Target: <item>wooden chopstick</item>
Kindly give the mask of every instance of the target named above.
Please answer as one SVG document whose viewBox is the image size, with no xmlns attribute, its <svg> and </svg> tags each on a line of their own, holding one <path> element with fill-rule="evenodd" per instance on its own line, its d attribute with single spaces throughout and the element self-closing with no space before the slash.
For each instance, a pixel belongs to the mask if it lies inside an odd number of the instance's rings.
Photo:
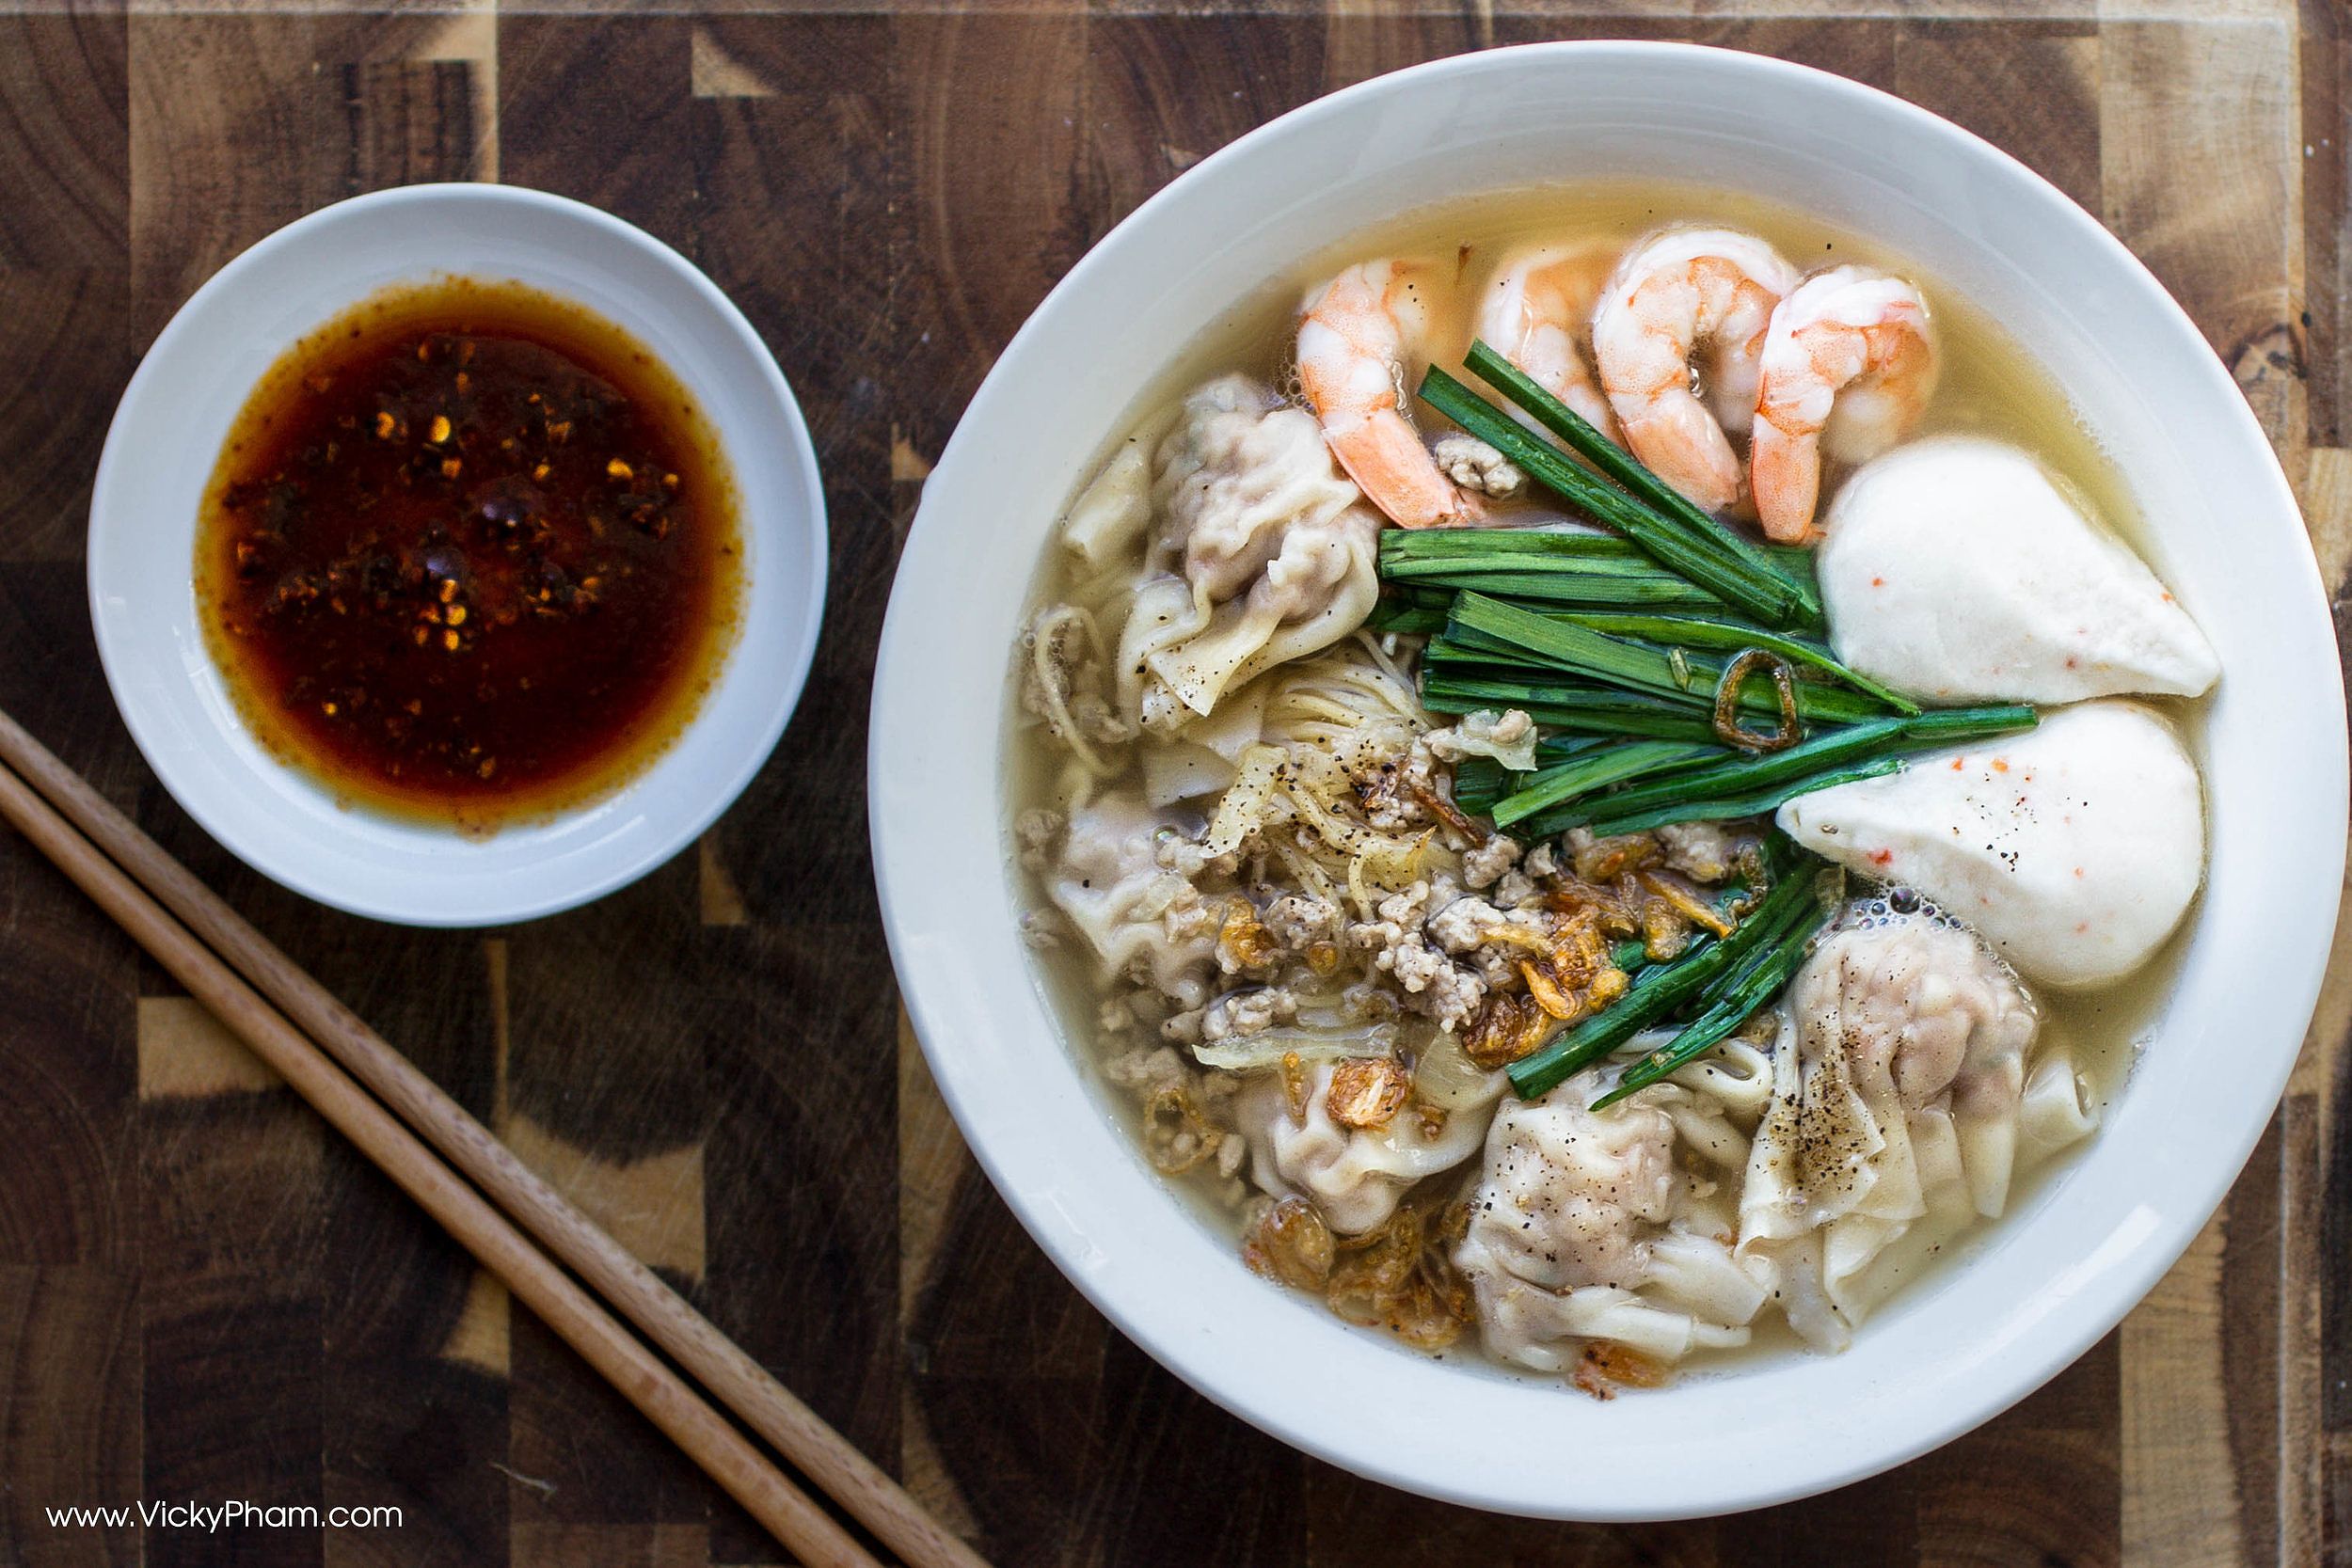
<svg viewBox="0 0 2352 1568">
<path fill-rule="evenodd" d="M 0 814 L 56 864 L 204 1005 L 505 1285 L 515 1297 L 564 1339 L 803 1561 L 837 1568 L 881 1568 L 876 1559 L 787 1479 L 757 1449 L 387 1111 L 10 769 L 0 768 Z"/>
<path fill-rule="evenodd" d="M 1 815 L 6 815 L 233 1029 L 502 1278 L 506 1272 L 401 1173 L 420 1162 L 450 1178 L 421 1138 L 704 1386 L 706 1389 L 913 1568 L 989 1568 L 983 1560 L 655 1275 L 519 1160 L 500 1140 L 6 713 L 0 712 Z M 874 1560 L 772 1468 L 761 1479 L 741 1465 L 767 1462 L 681 1383 L 663 1399 L 683 1398 L 746 1452 L 723 1451 L 700 1423 L 675 1428 L 637 1396 L 653 1386 L 617 1346 L 612 1367 L 575 1339 L 574 1344 L 806 1562 L 869 1564 Z M 544 1310 L 510 1277 L 516 1295 L 571 1340 L 551 1310 L 592 1313 L 661 1379 L 677 1380 L 463 1182 L 450 1180 L 528 1259 L 579 1299 Z M 225 1010 L 159 950 L 150 935 L 192 948 L 181 960 L 199 970 Z M 369 1142 L 340 1117 L 380 1117 Z M 397 1115 L 397 1122 L 350 1081 L 355 1077 Z M 246 1020 L 271 1037 L 268 1049 L 244 1026 Z M 739 1490 L 731 1473 L 755 1489 L 759 1503 Z M 277 1060 L 280 1053 L 297 1058 L 299 1073 Z M 333 1107 L 304 1084 L 320 1083 Z"/>
</svg>

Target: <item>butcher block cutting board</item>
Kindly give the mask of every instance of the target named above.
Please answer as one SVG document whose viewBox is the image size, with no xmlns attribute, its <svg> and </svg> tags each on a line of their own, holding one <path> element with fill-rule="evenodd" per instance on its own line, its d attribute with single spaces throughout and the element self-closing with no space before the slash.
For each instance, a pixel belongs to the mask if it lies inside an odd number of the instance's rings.
<svg viewBox="0 0 2352 1568">
<path fill-rule="evenodd" d="M 2286 1101 L 2222 1212 L 2152 1298 L 2080 1362 L 2006 1417 L 1897 1472 L 1813 1501 L 1721 1521 L 1625 1528 L 1524 1524 L 1432 1504 L 1311 1462 L 1208 1405 L 1109 1328 L 1031 1246 L 962 1148 L 899 1016 L 867 871 L 863 807 L 866 688 L 896 554 L 929 467 L 993 356 L 1048 287 L 1116 220 L 1183 168 L 1269 117 L 1335 87 L 1424 58 L 1507 42 L 1583 36 L 1695 40 L 1821 65 L 1918 101 L 2004 145 L 2104 219 L 2175 291 L 2234 372 L 2304 499 L 2325 578 L 2341 593 L 2352 554 L 2352 341 L 2344 332 L 2352 16 L 2329 2 L 1573 4 L 931 7 L 684 3 L 612 15 L 595 4 L 330 6 L 162 0 L 78 8 L 0 0 L 0 700 L 834 1422 L 1001 1564 L 2127 1564 L 2352 1563 L 2352 968 L 2330 988 Z M 90 641 L 81 555 L 89 483 L 110 412 L 143 349 L 188 293 L 247 244 L 317 205 L 388 184 L 500 179 L 578 196 L 648 228 L 705 267 L 767 337 L 806 407 L 828 477 L 834 557 L 823 646 L 790 735 L 742 801 L 693 850 L 628 892 L 564 917 L 491 934 L 405 931 L 326 912 L 248 874 L 198 832 L 152 781 L 114 715 Z M 774 1563 L 778 1549 L 36 857 L 0 837 L 0 1562 L 579 1568 Z M 53 1526 L 52 1508 L 237 1500 L 279 1507 L 397 1506 L 401 1523 L 364 1529 Z"/>
</svg>

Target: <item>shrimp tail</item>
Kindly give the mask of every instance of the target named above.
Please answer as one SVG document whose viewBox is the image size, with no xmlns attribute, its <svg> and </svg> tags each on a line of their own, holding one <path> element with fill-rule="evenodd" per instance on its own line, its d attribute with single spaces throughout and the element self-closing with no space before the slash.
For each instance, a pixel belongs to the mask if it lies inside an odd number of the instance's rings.
<svg viewBox="0 0 2352 1568">
<path fill-rule="evenodd" d="M 1413 529 L 1470 526 L 1483 519 L 1484 510 L 1475 496 L 1460 487 L 1439 470 L 1416 429 L 1399 414 L 1371 417 L 1343 440 L 1327 435 L 1327 441 L 1344 472 L 1400 527 Z"/>
<path fill-rule="evenodd" d="M 1769 410 L 1759 410 L 1754 428 L 1750 458 L 1750 478 L 1759 524 L 1768 538 L 1782 544 L 1806 544 L 1820 537 L 1811 522 L 1818 505 L 1820 466 L 1818 446 L 1784 432 Z"/>
</svg>

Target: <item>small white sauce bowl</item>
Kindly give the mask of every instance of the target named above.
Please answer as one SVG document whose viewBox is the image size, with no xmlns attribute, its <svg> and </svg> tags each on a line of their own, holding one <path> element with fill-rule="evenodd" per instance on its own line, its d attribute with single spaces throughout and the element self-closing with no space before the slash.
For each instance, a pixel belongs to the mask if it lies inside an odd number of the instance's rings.
<svg viewBox="0 0 2352 1568">
<path fill-rule="evenodd" d="M 871 728 L 870 817 L 882 902 L 902 989 L 936 1078 L 978 1158 L 1032 1234 L 1093 1303 L 1184 1381 L 1279 1438 L 1363 1475 L 1437 1497 L 1526 1514 L 1613 1522 L 1727 1513 L 1830 1489 L 1917 1456 L 2007 1408 L 2091 1346 L 2161 1277 L 2217 1205 L 2270 1117 L 2311 1016 L 2333 928 L 2346 832 L 2344 701 L 2328 606 L 2291 491 L 2238 389 L 2190 321 L 2117 239 L 2021 164 L 1942 119 L 1871 88 L 1785 62 L 1688 46 L 1610 42 L 1531 46 L 1455 57 L 1363 84 L 1290 114 L 1206 160 L 1137 210 L 1071 271 L 996 362 L 931 476 L 901 562 L 882 646 Z M 2206 729 L 2212 868 L 2176 983 L 2106 1128 L 2024 1202 L 1878 1314 L 1842 1356 L 1784 1355 L 1600 1404 L 1551 1381 L 1510 1378 L 1470 1359 L 1425 1360 L 1243 1270 L 1231 1237 L 1209 1228 L 1148 1167 L 1051 1017 L 1015 928 L 1024 900 L 1006 836 L 1002 743 L 1012 648 L 1025 593 L 1066 499 L 1142 389 L 1235 301 L 1350 234 L 1465 192 L 1535 186 L 1565 178 L 1669 180 L 1750 193 L 1881 243 L 1994 315 L 2055 374 L 2131 480 L 2162 570 L 2210 636 L 2227 670 Z"/>
<path fill-rule="evenodd" d="M 814 451 L 797 404 L 759 335 L 712 282 L 680 254 L 631 225 L 589 206 L 537 191 L 484 184 L 432 184 L 375 192 L 313 213 L 253 245 L 204 284 L 167 324 L 130 383 L 108 435 L 93 491 L 87 559 L 92 615 L 106 678 L 135 740 L 167 789 L 209 833 L 255 869 L 322 903 L 387 921 L 440 927 L 505 924 L 566 910 L 632 881 L 691 843 L 739 794 L 776 745 L 806 678 L 821 617 L 827 556 L 824 501 Z M 200 501 L 230 426 L 262 374 L 303 334 L 387 285 L 427 282 L 441 275 L 518 281 L 589 309 L 644 344 L 696 399 L 734 472 L 744 547 L 742 624 L 713 685 L 672 745 L 612 792 L 542 820 L 523 819 L 484 838 L 340 802 L 330 787 L 269 752 L 247 728 L 205 643 L 192 580 Z"/>
</svg>

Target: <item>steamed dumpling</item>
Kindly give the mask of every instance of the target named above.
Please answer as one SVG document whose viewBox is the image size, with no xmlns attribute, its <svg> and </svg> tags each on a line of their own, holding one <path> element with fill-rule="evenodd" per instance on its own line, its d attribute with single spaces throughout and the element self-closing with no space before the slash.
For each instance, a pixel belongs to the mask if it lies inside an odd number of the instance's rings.
<svg viewBox="0 0 2352 1568">
<path fill-rule="evenodd" d="M 1232 374 L 1206 383 L 1185 398 L 1182 416 L 1158 447 L 1152 495 L 1159 524 L 1148 561 L 1158 575 L 1136 592 L 1117 664 L 1124 713 L 1150 729 L 1167 734 L 1212 712 L 1222 695 L 1269 667 L 1325 649 L 1360 626 L 1377 598 L 1376 544 L 1381 519 L 1335 465 L 1316 420 L 1247 375 Z"/>
<path fill-rule="evenodd" d="M 1728 1243 L 1736 1227 L 1727 1195 L 1749 1148 L 1747 1135 L 1731 1117 L 1735 1109 L 1692 1083 L 1759 1084 L 1766 1075 L 1759 1058 L 1740 1041 L 1731 1045 L 1754 1069 L 1745 1078 L 1690 1079 L 1686 1074 L 1597 1113 L 1588 1107 L 1610 1085 L 1591 1069 L 1533 1101 L 1506 1101 L 1487 1132 L 1482 1178 L 1470 1201 L 1470 1222 L 1454 1259 L 1472 1288 L 1485 1344 L 1496 1356 L 1539 1371 L 1562 1371 L 1576 1361 L 1586 1339 L 1611 1339 L 1664 1363 L 1678 1360 L 1695 1349 L 1739 1345 L 1772 1291 L 1772 1265 L 1735 1259 Z"/>
<path fill-rule="evenodd" d="M 1406 1191 L 1422 1179 L 1457 1166 L 1477 1152 L 1484 1132 L 1482 1109 L 1503 1092 L 1502 1073 L 1482 1074 L 1465 1102 L 1438 1117 L 1424 1117 L 1418 1106 L 1407 1106 L 1375 1128 L 1350 1127 L 1333 1118 L 1327 1098 L 1338 1063 L 1326 1062 L 1314 1068 L 1308 1081 L 1303 1117 L 1293 1118 L 1281 1072 L 1254 1073 L 1239 1098 L 1236 1118 L 1251 1150 L 1253 1180 L 1271 1196 L 1301 1196 L 1312 1200 L 1332 1230 L 1347 1236 L 1367 1233 L 1389 1222 Z"/>
<path fill-rule="evenodd" d="M 1836 652 L 1849 666 L 1905 691 L 1937 702 L 1996 700 L 2058 703 L 2122 693 L 2201 695 L 2219 677 L 2218 660 L 2198 627 L 2144 563 L 2123 544 L 2087 517 L 2032 458 L 2012 447 L 1979 437 L 1947 437 L 1913 443 L 1865 466 L 1846 481 L 1830 511 L 1816 562 Z"/>
<path fill-rule="evenodd" d="M 2039 1016 L 2022 983 L 1970 931 L 1931 910 L 1899 911 L 1876 900 L 1851 907 L 1804 963 L 1784 1003 L 1795 1035 L 1774 1056 L 1774 1099 L 1756 1132 L 1740 1198 L 1739 1254 L 1775 1262 L 1789 1323 L 1818 1348 L 1840 1349 L 1870 1307 L 1900 1280 L 1906 1263 L 1979 1216 L 1995 1217 L 2006 1209 L 2013 1173 L 2091 1127 L 2064 1049 L 2044 1051 L 2026 1092 Z"/>
<path fill-rule="evenodd" d="M 1043 878 L 1048 896 L 1092 954 L 1103 980 L 1146 976 L 1166 994 L 1197 1006 L 1206 999 L 1208 979 L 1214 972 L 1219 913 L 1184 877 L 1159 864 L 1155 852 L 1158 819 L 1133 795 L 1112 793 L 1073 810 L 1058 855 Z"/>
<path fill-rule="evenodd" d="M 2028 733 L 1915 758 L 1902 771 L 1796 797 L 1780 807 L 1776 820 L 1799 844 L 1871 879 L 1915 888 L 1976 927 L 2020 973 L 2058 986 L 2087 987 L 2116 979 L 2143 964 L 2177 926 L 2201 881 L 2204 842 L 2201 794 L 2197 770 L 2169 725 L 2139 704 L 2106 701 L 2059 709 Z"/>
</svg>

